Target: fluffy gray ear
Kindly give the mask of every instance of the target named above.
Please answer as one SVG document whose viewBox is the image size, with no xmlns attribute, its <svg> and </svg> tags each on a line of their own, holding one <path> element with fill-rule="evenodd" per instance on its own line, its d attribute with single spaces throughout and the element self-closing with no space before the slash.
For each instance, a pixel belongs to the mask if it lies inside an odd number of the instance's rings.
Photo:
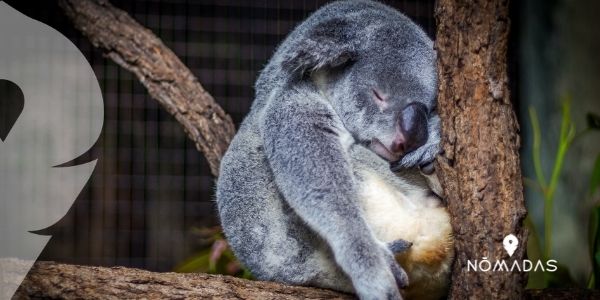
<svg viewBox="0 0 600 300">
<path fill-rule="evenodd" d="M 288 52 L 284 56 L 282 63 L 282 67 L 292 74 L 301 75 L 314 70 L 330 67 L 336 67 L 355 59 L 357 55 L 356 50 L 356 45 L 355 30 L 351 30 L 351 25 L 347 20 L 340 18 L 333 18 L 318 23 L 307 31 L 304 36 L 291 45 Z"/>
</svg>

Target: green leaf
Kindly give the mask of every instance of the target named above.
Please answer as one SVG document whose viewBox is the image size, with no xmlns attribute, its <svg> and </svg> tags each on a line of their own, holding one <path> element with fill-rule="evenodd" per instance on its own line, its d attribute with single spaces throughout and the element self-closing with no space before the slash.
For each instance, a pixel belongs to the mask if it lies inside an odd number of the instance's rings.
<svg viewBox="0 0 600 300">
<path fill-rule="evenodd" d="M 241 277 L 245 279 L 253 280 L 254 278 L 254 277 L 250 271 L 248 269 L 244 268 L 243 269 L 243 273 Z"/>
<path fill-rule="evenodd" d="M 530 105 L 529 110 L 530 117 L 533 133 L 533 142 L 532 153 L 535 173 L 538 184 L 541 187 L 542 191 L 546 189 L 546 180 L 542 169 L 541 158 L 541 150 L 540 152 L 541 144 L 541 132 L 536 110 Z"/>
<path fill-rule="evenodd" d="M 586 117 L 587 121 L 588 128 L 596 130 L 600 130 L 600 116 L 596 114 L 592 113 L 587 113 Z"/>
<path fill-rule="evenodd" d="M 203 272 L 205 273 L 209 271 L 209 265 L 210 255 L 209 251 L 203 251 L 197 255 L 185 261 L 176 267 L 174 271 L 180 273 Z"/>
<path fill-rule="evenodd" d="M 530 216 L 526 216 L 524 224 L 528 228 L 529 236 L 527 240 L 527 255 L 529 259 L 533 261 L 542 260 L 543 253 L 540 244 L 539 236 Z M 544 273 L 540 271 L 536 272 L 531 271 L 528 276 L 527 289 L 542 289 L 547 287 L 547 283 L 545 279 Z"/>
<path fill-rule="evenodd" d="M 598 155 L 595 162 L 594 167 L 592 170 L 591 178 L 590 183 L 589 189 L 590 195 L 593 195 L 598 187 L 600 186 L 600 154 L 598 154 Z"/>
</svg>

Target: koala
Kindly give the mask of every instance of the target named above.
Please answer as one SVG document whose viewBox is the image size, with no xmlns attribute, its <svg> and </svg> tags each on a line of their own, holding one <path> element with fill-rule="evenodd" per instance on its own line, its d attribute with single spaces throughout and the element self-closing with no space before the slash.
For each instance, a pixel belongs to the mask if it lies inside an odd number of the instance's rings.
<svg viewBox="0 0 600 300">
<path fill-rule="evenodd" d="M 276 51 L 257 79 L 255 100 L 222 160 L 216 193 L 217 205 L 224 233 L 236 256 L 259 279 L 298 285 L 314 286 L 355 293 L 362 299 L 438 298 L 443 295 L 448 284 L 449 266 L 453 256 L 449 218 L 441 200 L 433 192 L 432 185 L 420 170 L 430 170 L 432 162 L 440 149 L 440 121 L 435 109 L 437 84 L 434 44 L 419 27 L 399 12 L 381 3 L 360 0 L 333 2 L 316 11 L 289 34 Z"/>
</svg>

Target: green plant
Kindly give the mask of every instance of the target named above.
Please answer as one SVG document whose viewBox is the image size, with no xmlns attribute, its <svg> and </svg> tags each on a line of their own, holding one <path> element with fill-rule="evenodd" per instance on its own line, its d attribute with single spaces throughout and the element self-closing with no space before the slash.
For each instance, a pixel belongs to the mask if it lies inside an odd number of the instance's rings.
<svg viewBox="0 0 600 300">
<path fill-rule="evenodd" d="M 552 237 L 554 198 L 564 163 L 565 157 L 572 143 L 591 130 L 600 129 L 600 117 L 591 113 L 587 115 L 588 127 L 578 133 L 571 118 L 570 100 L 567 96 L 562 105 L 562 118 L 557 150 L 549 180 L 547 181 L 541 164 L 541 143 L 542 135 L 536 110 L 530 106 L 529 114 L 533 131 L 533 141 L 532 156 L 536 180 L 524 179 L 527 185 L 532 187 L 542 195 L 544 202 L 544 212 L 543 216 L 544 232 L 543 247 L 541 246 L 538 232 L 530 219 L 526 218 L 526 225 L 530 230 L 530 239 L 528 247 L 528 254 L 530 258 L 546 261 L 552 258 Z M 593 271 L 588 286 L 596 287 L 595 278 L 600 278 L 600 206 L 596 205 L 592 212 L 590 220 L 590 253 L 593 263 Z M 556 286 L 568 286 L 574 284 L 567 267 L 558 264 L 558 271 L 554 273 L 531 273 L 528 287 L 542 288 Z M 589 196 L 591 198 L 600 183 L 600 155 L 599 155 L 591 175 Z"/>
<path fill-rule="evenodd" d="M 588 288 L 600 288 L 600 204 L 596 203 L 591 212 L 589 230 L 589 249 L 592 262 L 592 270 L 588 282 Z M 589 197 L 592 197 L 600 185 L 600 153 L 596 159 L 592 173 L 588 193 Z"/>
<path fill-rule="evenodd" d="M 252 275 L 247 269 L 242 266 L 233 253 L 223 235 L 220 227 L 212 227 L 210 228 L 194 228 L 194 233 L 200 237 L 205 245 L 207 244 L 210 246 L 203 249 L 193 256 L 187 259 L 175 268 L 175 272 L 186 273 L 197 272 L 215 274 L 222 274 L 235 276 L 248 279 L 252 279 Z"/>
</svg>

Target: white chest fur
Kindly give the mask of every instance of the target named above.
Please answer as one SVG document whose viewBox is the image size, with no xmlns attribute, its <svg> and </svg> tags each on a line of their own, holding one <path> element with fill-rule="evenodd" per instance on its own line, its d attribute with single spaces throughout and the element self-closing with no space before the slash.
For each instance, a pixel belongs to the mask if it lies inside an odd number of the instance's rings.
<svg viewBox="0 0 600 300">
<path fill-rule="evenodd" d="M 428 239 L 435 238 L 441 234 L 446 235 L 450 233 L 449 216 L 439 199 L 422 191 L 416 190 L 409 193 L 400 191 L 373 173 L 369 172 L 364 175 L 361 190 L 361 200 L 368 222 L 378 239 L 385 242 L 389 242 L 401 238 L 412 242 L 416 246 Z"/>
<path fill-rule="evenodd" d="M 401 191 L 387 182 L 374 172 L 365 171 L 362 175 L 362 180 L 360 200 L 368 224 L 377 238 L 383 242 L 390 242 L 401 239 L 414 243 L 408 251 L 397 256 L 398 261 L 408 274 L 410 283 L 409 287 L 405 292 L 405 297 L 418 299 L 425 298 L 435 299 L 443 295 L 448 285 L 450 268 L 453 257 L 453 249 L 450 220 L 446 209 L 438 198 L 423 190 L 407 191 Z"/>
</svg>

